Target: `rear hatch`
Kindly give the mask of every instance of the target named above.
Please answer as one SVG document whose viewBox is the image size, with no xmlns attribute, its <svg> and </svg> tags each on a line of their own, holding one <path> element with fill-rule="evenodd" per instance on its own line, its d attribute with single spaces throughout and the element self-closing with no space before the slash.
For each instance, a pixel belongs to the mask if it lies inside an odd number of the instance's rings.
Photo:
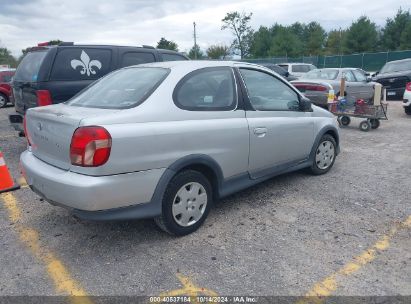
<svg viewBox="0 0 411 304">
<path fill-rule="evenodd" d="M 70 156 L 70 145 L 72 136 L 74 132 L 80 124 L 81 120 L 86 118 L 113 113 L 119 110 L 114 110 L 90 108 L 69 106 L 64 104 L 36 108 L 27 112 L 27 117 L 26 126 L 31 146 L 32 153 L 38 158 L 49 164 L 65 170 L 69 169 L 71 165 Z"/>
<path fill-rule="evenodd" d="M 33 107 L 37 107 L 37 97 L 36 92 L 40 68 L 49 49 L 42 49 L 30 52 L 25 56 L 19 65 L 14 76 L 12 85 L 13 87 L 13 92 L 15 103 L 15 108 L 18 113 L 24 114 L 27 109 Z"/>
</svg>

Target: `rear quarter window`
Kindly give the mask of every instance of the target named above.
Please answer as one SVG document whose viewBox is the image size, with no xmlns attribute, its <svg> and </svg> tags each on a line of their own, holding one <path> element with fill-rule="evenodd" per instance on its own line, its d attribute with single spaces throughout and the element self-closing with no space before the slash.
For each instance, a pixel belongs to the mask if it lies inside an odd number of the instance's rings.
<svg viewBox="0 0 411 304">
<path fill-rule="evenodd" d="M 310 71 L 311 69 L 310 65 L 292 65 L 292 71 L 295 72 L 305 73 Z"/>
<path fill-rule="evenodd" d="M 53 80 L 93 80 L 101 77 L 111 71 L 111 62 L 112 52 L 110 49 L 90 48 L 66 48 L 64 49 L 60 49 L 57 54 L 52 69 L 50 79 Z"/>
<path fill-rule="evenodd" d="M 141 64 L 155 62 L 155 57 L 153 53 L 145 52 L 127 52 L 122 55 L 121 64 L 122 67 L 124 67 Z"/>
<path fill-rule="evenodd" d="M 179 54 L 163 53 L 162 52 L 163 61 L 180 61 L 187 60 L 187 58 Z"/>
</svg>

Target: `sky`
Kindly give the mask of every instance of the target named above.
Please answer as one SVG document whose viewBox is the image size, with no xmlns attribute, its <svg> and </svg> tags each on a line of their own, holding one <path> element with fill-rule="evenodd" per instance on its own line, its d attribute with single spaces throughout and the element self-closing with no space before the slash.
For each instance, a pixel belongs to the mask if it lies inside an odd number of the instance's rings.
<svg viewBox="0 0 411 304">
<path fill-rule="evenodd" d="M 41 42 L 57 39 L 78 43 L 130 45 L 138 46 L 145 45 L 155 46 L 162 36 L 179 44 L 179 51 L 187 51 L 193 46 L 193 21 L 197 24 L 197 42 L 204 51 L 209 46 L 215 44 L 230 44 L 233 38 L 229 30 L 221 30 L 222 20 L 227 12 L 235 11 L 253 13 L 250 25 L 257 30 L 261 25 L 269 26 L 277 22 L 284 25 L 288 25 L 298 21 L 303 22 L 317 21 L 327 30 L 347 27 L 361 15 L 366 15 L 379 26 L 383 26 L 388 17 L 393 17 L 400 6 L 406 10 L 411 8 L 411 0 L 398 0 L 394 1 L 378 0 L 369 1 L 359 0 L 332 1 L 328 0 L 204 0 L 197 1 L 161 0 L 152 1 L 133 0 L 11 0 L 0 0 L 0 46 L 9 48 L 14 56 L 18 57 L 23 49 Z"/>
</svg>

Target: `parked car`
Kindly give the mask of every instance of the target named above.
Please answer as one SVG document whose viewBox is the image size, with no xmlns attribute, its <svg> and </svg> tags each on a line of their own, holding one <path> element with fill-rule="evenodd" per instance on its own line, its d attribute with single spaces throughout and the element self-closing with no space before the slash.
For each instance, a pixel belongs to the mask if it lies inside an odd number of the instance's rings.
<svg viewBox="0 0 411 304">
<path fill-rule="evenodd" d="M 411 81 L 411 59 L 402 59 L 404 60 L 391 61 L 386 63 L 373 79 L 375 81 L 381 83 L 385 87 L 386 91 L 387 100 L 402 100 L 405 89 L 407 83 Z"/>
<path fill-rule="evenodd" d="M 10 103 L 14 104 L 14 100 L 13 98 L 12 91 L 10 83 L 15 71 L 14 69 L 2 69 L 0 72 L 0 108 L 4 107 L 9 103 Z"/>
<path fill-rule="evenodd" d="M 298 79 L 297 77 L 290 75 L 290 73 L 283 68 L 276 64 L 270 63 L 259 63 L 259 65 L 263 66 L 270 69 L 278 74 L 287 80 L 290 81 Z"/>
<path fill-rule="evenodd" d="M 321 106 L 327 106 L 327 100 L 333 95 L 340 96 L 340 88 L 341 78 L 345 76 L 346 84 L 345 94 L 350 102 L 354 102 L 359 99 L 363 99 L 367 102 L 373 102 L 375 82 L 370 82 L 362 70 L 354 68 L 326 68 L 324 69 L 316 69 L 309 72 L 302 78 L 291 82 L 294 86 L 315 104 Z"/>
<path fill-rule="evenodd" d="M 303 76 L 308 72 L 316 68 L 317 67 L 311 64 L 303 63 L 280 63 L 279 66 L 288 72 L 289 72 L 289 74 L 295 77 L 299 78 Z"/>
<path fill-rule="evenodd" d="M 403 97 L 403 105 L 405 112 L 407 115 L 411 115 L 411 82 L 408 82 L 406 86 L 406 88 Z"/>
<path fill-rule="evenodd" d="M 147 218 L 154 217 L 161 228 L 173 234 L 182 235 L 193 232 L 203 223 L 214 201 L 282 173 L 307 168 L 314 174 L 323 174 L 330 170 L 339 151 L 339 135 L 336 121 L 331 113 L 315 106 L 292 86 L 277 75 L 262 67 L 246 63 L 218 61 L 181 61 L 146 64 L 126 68 L 110 73 L 67 102 L 61 104 L 28 109 L 25 120 L 29 148 L 20 156 L 23 173 L 31 188 L 51 203 L 68 208 L 78 217 L 93 220 L 113 220 Z"/>
<path fill-rule="evenodd" d="M 156 49 L 147 46 L 137 47 L 102 45 L 77 45 L 65 42 L 57 46 L 50 46 L 42 44 L 29 50 L 18 67 L 12 84 L 14 93 L 16 114 L 10 115 L 9 119 L 16 130 L 23 131 L 22 120 L 27 109 L 34 107 L 60 103 L 66 101 L 96 80 L 110 72 L 119 68 L 137 64 L 161 61 L 188 60 L 185 55 L 169 50 Z"/>
</svg>

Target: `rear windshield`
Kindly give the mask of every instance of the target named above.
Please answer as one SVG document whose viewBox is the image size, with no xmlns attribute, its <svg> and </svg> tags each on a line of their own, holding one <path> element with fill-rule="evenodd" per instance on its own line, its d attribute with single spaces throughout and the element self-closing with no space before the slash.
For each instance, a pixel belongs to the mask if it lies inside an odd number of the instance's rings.
<svg viewBox="0 0 411 304">
<path fill-rule="evenodd" d="M 312 70 L 304 75 L 304 78 L 311 79 L 318 79 L 333 80 L 337 78 L 339 71 L 335 69 L 328 69 L 324 70 L 320 69 L 314 69 L 316 70 Z"/>
<path fill-rule="evenodd" d="M 19 65 L 15 74 L 14 79 L 19 81 L 32 82 L 36 82 L 37 80 L 39 70 L 44 58 L 48 51 L 34 51 L 36 52 L 31 52 L 27 53 Z"/>
<path fill-rule="evenodd" d="M 381 74 L 386 73 L 398 72 L 399 71 L 411 70 L 411 60 L 407 61 L 391 62 L 386 63 L 383 67 L 380 72 Z"/>
<path fill-rule="evenodd" d="M 140 68 L 128 68 L 116 71 L 105 76 L 77 95 L 67 102 L 68 105 L 95 108 L 118 109 L 124 109 L 134 107 L 140 104 L 151 95 L 151 94 L 166 77 L 169 73 L 169 69 L 159 68 L 142 67 Z"/>
</svg>

